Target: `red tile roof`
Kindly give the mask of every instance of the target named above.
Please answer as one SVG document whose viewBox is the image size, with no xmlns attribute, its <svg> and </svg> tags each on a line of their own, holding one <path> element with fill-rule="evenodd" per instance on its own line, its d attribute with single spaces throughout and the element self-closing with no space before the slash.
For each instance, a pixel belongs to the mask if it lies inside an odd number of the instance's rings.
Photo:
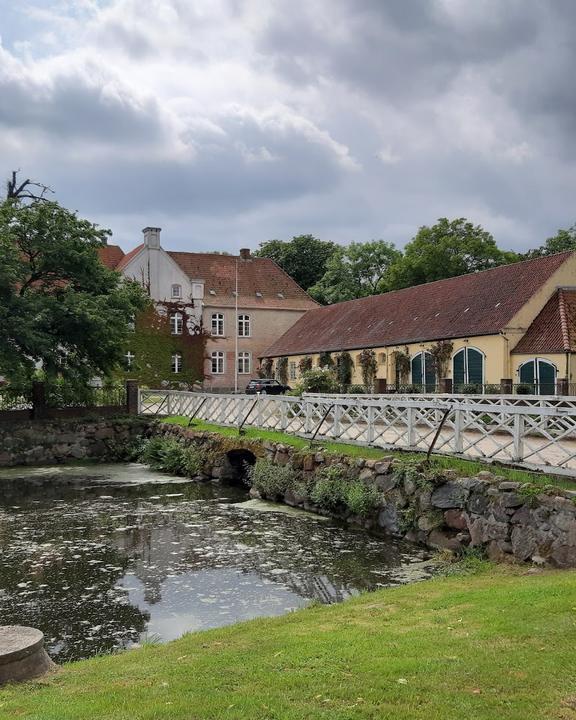
<svg viewBox="0 0 576 720">
<path fill-rule="evenodd" d="M 560 288 L 550 299 L 532 323 L 524 335 L 513 349 L 512 353 L 530 353 L 528 354 L 576 352 L 576 288 Z"/>
<path fill-rule="evenodd" d="M 504 328 L 519 310 L 573 253 L 565 252 L 549 256 L 526 261 L 378 295 L 345 302 L 309 311 L 264 353 L 262 357 L 270 357 L 371 347 L 377 347 L 471 336 L 495 334 Z"/>
<path fill-rule="evenodd" d="M 118 265 L 124 256 L 124 253 L 120 247 L 115 245 L 107 245 L 98 249 L 99 256 L 102 263 L 111 269 L 116 269 Z"/>
<path fill-rule="evenodd" d="M 172 252 L 167 252 L 188 276 L 191 280 L 204 280 L 205 284 L 204 303 L 209 306 L 226 307 L 234 307 L 235 273 L 236 263 L 238 263 L 238 301 L 243 307 L 308 310 L 319 306 L 300 286 L 271 259 L 254 257 L 243 259 L 237 256 L 206 253 Z"/>
<path fill-rule="evenodd" d="M 143 249 L 144 245 L 142 244 L 137 246 L 132 250 L 124 255 L 120 263 L 118 264 L 117 269 L 121 270 Z"/>
</svg>

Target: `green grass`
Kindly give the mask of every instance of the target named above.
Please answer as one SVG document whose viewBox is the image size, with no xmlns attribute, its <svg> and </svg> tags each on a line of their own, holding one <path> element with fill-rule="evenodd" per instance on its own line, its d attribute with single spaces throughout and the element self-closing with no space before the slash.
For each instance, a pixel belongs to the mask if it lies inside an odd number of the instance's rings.
<svg viewBox="0 0 576 720">
<path fill-rule="evenodd" d="M 0 716 L 1 720 L 249 720 L 455 720 L 463 717 L 478 720 L 573 720 L 576 716 L 576 678 L 572 671 L 576 622 L 576 573 L 567 571 L 532 574 L 523 569 L 504 566 L 475 574 L 446 577 L 364 595 L 339 605 L 314 607 L 274 619 L 263 619 L 188 636 L 163 646 L 148 645 L 142 649 L 65 666 L 57 674 L 42 681 L 0 689 Z"/>
<path fill-rule="evenodd" d="M 497 475 L 503 476 L 506 480 L 530 483 L 540 486 L 552 485 L 560 488 L 576 490 L 576 483 L 573 479 L 498 465 L 434 454 L 431 459 L 432 468 L 456 470 L 460 476 L 471 476 L 483 471 L 490 471 Z M 327 442 L 322 439 L 315 442 L 315 447 L 329 453 L 369 459 L 378 459 L 391 456 L 408 461 L 424 459 L 424 453 L 416 453 L 388 450 L 344 443 Z M 309 440 L 298 436 L 282 432 L 250 427 L 245 427 L 242 436 L 250 439 L 277 442 L 300 449 L 309 448 Z M 200 420 L 194 420 L 192 429 L 200 431 L 215 432 L 227 437 L 238 437 L 237 428 L 207 423 Z M 188 426 L 189 418 L 181 416 L 173 416 L 162 421 L 168 423 Z"/>
</svg>

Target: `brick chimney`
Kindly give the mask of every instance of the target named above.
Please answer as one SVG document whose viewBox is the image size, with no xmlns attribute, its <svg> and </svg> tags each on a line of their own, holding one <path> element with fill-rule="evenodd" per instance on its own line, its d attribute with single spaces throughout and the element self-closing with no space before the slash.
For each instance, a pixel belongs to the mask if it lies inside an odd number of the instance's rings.
<svg viewBox="0 0 576 720">
<path fill-rule="evenodd" d="M 144 243 L 145 247 L 152 249 L 160 249 L 160 236 L 161 228 L 153 227 L 147 227 L 142 230 L 144 237 Z"/>
<path fill-rule="evenodd" d="M 252 259 L 251 258 L 251 252 L 249 248 L 242 248 L 244 249 L 240 249 L 240 255 L 241 259 L 246 260 Z"/>
</svg>

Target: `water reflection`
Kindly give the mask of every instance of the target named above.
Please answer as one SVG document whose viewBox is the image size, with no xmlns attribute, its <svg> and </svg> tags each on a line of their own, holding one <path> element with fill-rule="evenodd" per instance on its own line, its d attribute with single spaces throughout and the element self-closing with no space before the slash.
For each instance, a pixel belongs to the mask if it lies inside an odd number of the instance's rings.
<svg viewBox="0 0 576 720">
<path fill-rule="evenodd" d="M 306 604 L 312 599 L 327 603 L 341 600 L 360 591 L 426 576 L 429 572 L 425 552 L 403 543 L 378 540 L 314 516 L 258 511 L 241 503 L 248 497 L 243 489 L 181 482 L 133 465 L 67 469 L 55 471 L 0 472 L 2 495 L 0 502 L 0 624 L 28 624 L 44 630 L 51 655 L 59 661 L 85 657 L 130 646 L 148 632 L 167 640 L 180 636 L 183 632 L 222 625 L 262 615 L 276 615 Z"/>
</svg>

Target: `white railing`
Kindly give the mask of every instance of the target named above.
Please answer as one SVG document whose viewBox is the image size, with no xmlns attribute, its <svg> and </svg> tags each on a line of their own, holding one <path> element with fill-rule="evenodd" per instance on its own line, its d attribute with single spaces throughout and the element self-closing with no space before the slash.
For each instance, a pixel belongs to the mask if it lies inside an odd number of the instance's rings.
<svg viewBox="0 0 576 720">
<path fill-rule="evenodd" d="M 424 451 L 429 448 L 444 418 L 433 452 L 511 464 L 563 474 L 576 475 L 576 409 L 571 401 L 566 405 L 541 405 L 541 401 L 555 398 L 538 398 L 539 404 L 512 404 L 506 401 L 485 403 L 483 398 L 464 396 L 318 396 L 290 397 L 211 394 L 161 390 L 139 390 L 139 411 L 145 414 L 193 417 L 218 425 L 259 427 L 309 437 L 316 433 L 319 438 L 393 449 Z"/>
</svg>

